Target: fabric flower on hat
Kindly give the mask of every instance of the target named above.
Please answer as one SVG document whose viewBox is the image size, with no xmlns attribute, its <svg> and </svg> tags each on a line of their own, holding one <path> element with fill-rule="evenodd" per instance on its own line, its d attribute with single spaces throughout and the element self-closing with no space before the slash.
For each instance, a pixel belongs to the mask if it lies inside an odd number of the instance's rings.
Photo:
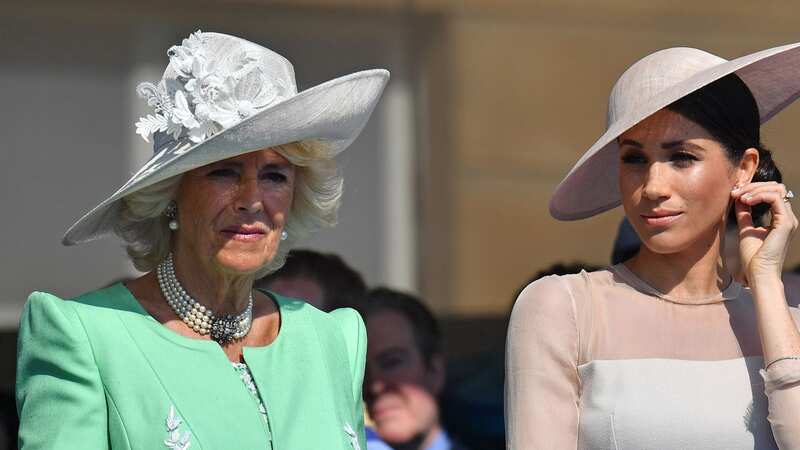
<svg viewBox="0 0 800 450">
<path fill-rule="evenodd" d="M 202 51 L 203 42 L 202 31 L 198 30 L 197 32 L 193 33 L 187 38 L 183 40 L 181 45 L 171 47 L 167 52 L 170 59 L 170 66 L 177 72 L 183 76 L 188 78 L 192 76 L 195 60 L 195 56 Z"/>
<path fill-rule="evenodd" d="M 225 128 L 232 126 L 244 119 L 251 116 L 261 109 L 283 98 L 279 92 L 279 87 L 266 81 L 263 73 L 259 70 L 253 70 L 240 79 L 230 76 L 225 79 L 224 86 L 219 92 L 219 96 L 215 102 L 212 109 L 209 113 L 209 117 L 220 124 Z"/>
<path fill-rule="evenodd" d="M 147 100 L 148 105 L 155 109 L 155 113 L 143 117 L 136 123 L 137 131 L 147 142 L 157 133 L 166 133 L 174 139 L 187 138 L 192 142 L 199 143 L 213 135 L 240 122 L 276 102 L 288 98 L 288 87 L 272 81 L 259 69 L 254 67 L 255 58 L 244 51 L 232 55 L 221 63 L 206 57 L 202 34 L 199 30 L 180 44 L 169 49 L 170 66 L 178 75 L 178 80 L 173 80 L 171 85 L 143 83 L 137 87 L 137 93 Z"/>
</svg>

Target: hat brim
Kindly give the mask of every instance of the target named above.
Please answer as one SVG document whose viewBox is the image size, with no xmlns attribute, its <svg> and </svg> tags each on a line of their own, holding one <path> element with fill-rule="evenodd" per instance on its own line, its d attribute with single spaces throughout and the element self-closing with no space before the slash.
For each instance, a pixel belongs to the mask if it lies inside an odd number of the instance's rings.
<svg viewBox="0 0 800 450">
<path fill-rule="evenodd" d="M 731 73 L 735 73 L 747 84 L 757 103 L 762 124 L 797 99 L 800 94 L 800 42 L 757 52 L 708 68 L 666 90 L 643 105 L 613 123 L 579 160 L 557 187 L 550 201 L 549 209 L 553 218 L 566 221 L 583 219 L 617 207 L 621 202 L 618 184 L 619 170 L 617 138 L 623 133 L 651 115 L 683 97 Z"/>
<path fill-rule="evenodd" d="M 122 206 L 121 199 L 143 188 L 202 166 L 250 152 L 293 142 L 313 139 L 323 143 L 328 154 L 323 156 L 332 158 L 349 146 L 362 131 L 373 111 L 389 78 L 389 71 L 377 69 L 349 74 L 307 89 L 284 101 L 271 106 L 198 144 L 175 142 L 162 149 L 152 158 L 117 191 L 83 216 L 68 229 L 62 240 L 63 245 L 73 245 L 97 239 L 112 232 Z"/>
</svg>

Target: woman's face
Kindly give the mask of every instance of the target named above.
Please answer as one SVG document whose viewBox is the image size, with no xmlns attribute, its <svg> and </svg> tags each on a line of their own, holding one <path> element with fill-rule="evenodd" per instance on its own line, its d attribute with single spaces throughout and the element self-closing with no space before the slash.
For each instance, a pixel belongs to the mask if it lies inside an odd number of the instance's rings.
<svg viewBox="0 0 800 450">
<path fill-rule="evenodd" d="M 295 167 L 274 150 L 265 149 L 231 158 L 192 170 L 184 175 L 179 186 L 177 196 L 179 229 L 176 233 L 176 252 L 189 253 L 203 263 L 223 272 L 241 275 L 255 273 L 273 258 L 280 243 L 280 237 L 292 204 L 295 176 Z"/>
<path fill-rule="evenodd" d="M 705 243 L 713 240 L 726 215 L 733 186 L 737 183 L 738 171 L 728 158 L 724 147 L 701 126 L 670 110 L 662 109 L 618 137 L 620 152 L 620 190 L 626 215 L 645 245 L 653 252 L 663 254 L 675 253 L 685 250 L 702 238 Z"/>
</svg>

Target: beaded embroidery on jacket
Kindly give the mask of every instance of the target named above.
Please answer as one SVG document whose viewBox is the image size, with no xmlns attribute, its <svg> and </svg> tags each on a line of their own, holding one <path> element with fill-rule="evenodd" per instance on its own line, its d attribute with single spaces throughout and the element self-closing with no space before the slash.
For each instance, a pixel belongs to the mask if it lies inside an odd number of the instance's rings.
<svg viewBox="0 0 800 450">
<path fill-rule="evenodd" d="M 232 363 L 233 367 L 239 374 L 241 379 L 250 393 L 258 403 L 258 410 L 263 416 L 266 421 L 267 419 L 267 412 L 262 400 L 259 392 L 247 365 L 243 363 Z"/>
</svg>

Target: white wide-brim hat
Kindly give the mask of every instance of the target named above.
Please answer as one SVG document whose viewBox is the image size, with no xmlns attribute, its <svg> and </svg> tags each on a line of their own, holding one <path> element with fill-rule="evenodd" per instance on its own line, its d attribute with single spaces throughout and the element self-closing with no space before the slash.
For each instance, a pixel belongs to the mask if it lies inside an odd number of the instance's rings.
<svg viewBox="0 0 800 450">
<path fill-rule="evenodd" d="M 621 134 L 656 112 L 685 96 L 733 72 L 744 81 L 756 100 L 762 124 L 800 96 L 800 42 L 761 51 L 729 61 L 704 51 L 692 48 L 671 48 L 655 52 L 639 60 L 624 72 L 613 87 L 609 100 L 606 131 L 584 154 L 557 187 L 550 201 L 550 214 L 558 220 L 576 220 L 586 218 L 616 207 L 621 203 L 618 184 L 619 168 L 617 139 Z"/>
<path fill-rule="evenodd" d="M 64 245 L 72 245 L 96 239 L 112 233 L 121 210 L 123 198 L 145 187 L 205 165 L 250 152 L 294 142 L 310 140 L 320 143 L 326 154 L 319 157 L 332 158 L 349 146 L 361 132 L 374 109 L 389 78 L 389 72 L 382 69 L 361 71 L 334 79 L 298 93 L 292 64 L 282 56 L 264 47 L 234 36 L 199 31 L 168 51 L 170 62 L 158 84 L 142 83 L 136 90 L 156 111 L 137 122 L 137 133 L 154 141 L 154 156 L 120 188 L 74 223 L 65 234 L 62 241 Z"/>
</svg>

